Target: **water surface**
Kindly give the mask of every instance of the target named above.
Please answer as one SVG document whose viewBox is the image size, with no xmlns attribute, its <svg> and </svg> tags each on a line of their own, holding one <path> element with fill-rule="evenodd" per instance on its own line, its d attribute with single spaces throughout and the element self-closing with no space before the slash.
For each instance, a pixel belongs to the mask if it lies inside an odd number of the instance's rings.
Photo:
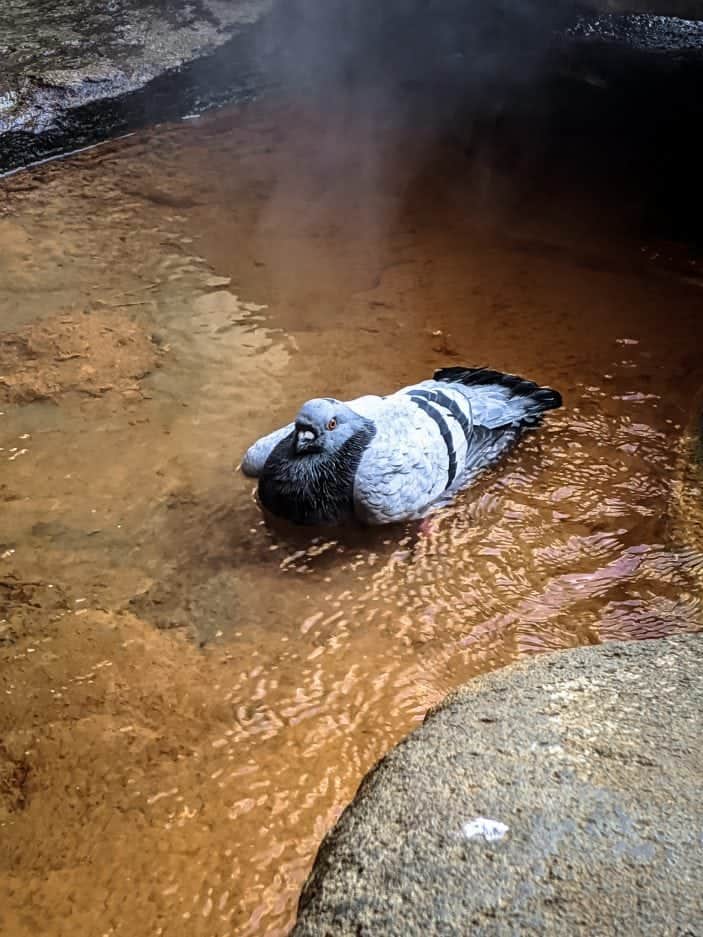
<svg viewBox="0 0 703 937">
<path fill-rule="evenodd" d="M 14 935 L 284 935 L 316 848 L 368 769 L 455 685 L 522 656 L 604 640 L 648 638 L 701 627 L 700 481 L 689 455 L 700 375 L 701 284 L 694 261 L 633 232 L 629 220 L 571 180 L 534 176 L 529 187 L 487 162 L 470 163 L 457 140 L 390 124 L 380 113 L 345 111 L 334 121 L 311 106 L 272 101 L 147 133 L 4 180 L 0 224 L 0 298 L 3 364 L 0 453 L 3 743 L 0 749 L 2 931 Z M 287 421 L 306 397 L 384 392 L 457 363 L 500 367 L 561 389 L 566 404 L 494 471 L 421 530 L 416 526 L 320 536 L 267 528 L 237 464 L 252 439 Z"/>
</svg>

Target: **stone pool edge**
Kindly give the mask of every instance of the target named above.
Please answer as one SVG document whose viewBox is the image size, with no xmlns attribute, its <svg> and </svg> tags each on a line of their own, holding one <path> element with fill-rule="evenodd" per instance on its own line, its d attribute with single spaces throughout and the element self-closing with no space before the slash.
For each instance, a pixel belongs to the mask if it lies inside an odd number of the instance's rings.
<svg viewBox="0 0 703 937">
<path fill-rule="evenodd" d="M 184 27 L 174 21 L 173 9 L 168 17 L 150 13 L 148 36 L 139 38 L 144 45 L 116 40 L 122 28 L 116 13 L 104 12 L 115 21 L 105 28 L 105 49 L 95 53 L 95 37 L 87 32 L 77 41 L 83 45 L 74 52 L 78 64 L 57 53 L 40 66 L 30 62 L 6 74 L 0 82 L 0 176 L 39 162 L 77 151 L 161 121 L 178 119 L 233 101 L 247 100 L 266 88 L 264 72 L 271 37 L 266 28 L 273 9 L 273 0 L 239 0 L 226 15 L 216 16 L 218 8 L 213 7 L 185 41 Z M 179 0 L 174 6 L 187 8 L 187 0 Z M 80 22 L 75 22 L 76 33 L 80 35 Z M 126 12 L 118 5 L 118 12 L 123 18 Z M 128 6 L 134 0 L 122 0 Z"/>
<path fill-rule="evenodd" d="M 39 162 L 68 154 L 162 121 L 175 120 L 224 104 L 247 100 L 281 82 L 281 73 L 270 67 L 286 47 L 291 13 L 280 0 L 231 0 L 227 6 L 219 0 L 173 0 L 165 7 L 157 0 L 117 0 L 99 9 L 99 27 L 95 28 L 95 6 L 88 0 L 55 0 L 50 17 L 32 11 L 32 0 L 4 0 L 0 8 L 0 55 L 4 66 L 0 74 L 0 176 Z M 561 28 L 563 47 L 556 45 L 546 70 L 561 73 L 589 88 L 593 81 L 591 54 L 596 44 L 600 46 L 599 69 L 605 69 L 604 88 L 612 68 L 617 73 L 637 68 L 639 59 L 660 53 L 612 37 L 609 22 L 658 11 L 685 28 L 703 17 L 700 0 L 683 0 L 660 4 L 655 0 L 623 5 L 609 0 L 588 0 L 575 4 Z M 700 54 L 697 44 L 692 51 L 671 48 L 676 68 L 699 64 Z M 62 40 L 52 38 L 55 22 Z M 270 27 L 280 12 L 277 28 Z M 579 66 L 580 51 L 587 57 Z"/>
<path fill-rule="evenodd" d="M 323 935 L 471 933 L 494 934 L 693 933 L 702 916 L 703 875 L 702 818 L 697 792 L 703 765 L 698 727 L 703 703 L 703 640 L 696 634 L 638 642 L 617 642 L 542 655 L 480 677 L 451 694 L 365 777 L 353 801 L 324 840 L 302 894 L 292 937 Z M 509 827 L 504 836 L 488 842 L 479 832 L 483 820 L 495 820 Z"/>
</svg>

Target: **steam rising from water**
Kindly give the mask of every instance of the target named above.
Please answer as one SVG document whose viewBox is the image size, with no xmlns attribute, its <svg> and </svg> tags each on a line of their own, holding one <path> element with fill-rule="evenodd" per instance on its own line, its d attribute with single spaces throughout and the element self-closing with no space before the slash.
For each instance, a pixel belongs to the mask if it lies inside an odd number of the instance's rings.
<svg viewBox="0 0 703 937">
<path fill-rule="evenodd" d="M 500 144 L 503 116 L 508 112 L 535 123 L 542 120 L 545 108 L 542 81 L 547 71 L 547 56 L 559 29 L 575 15 L 569 2 L 546 4 L 537 0 L 511 0 L 501 3 L 468 3 L 464 0 L 395 0 L 388 3 L 298 0 L 282 4 L 272 18 L 264 44 L 271 78 L 321 129 L 316 138 L 316 149 L 300 155 L 320 178 L 343 179 L 349 195 L 349 210 L 332 218 L 325 214 L 312 196 L 305 199 L 305 213 L 321 225 L 345 229 L 383 251 L 385 240 L 403 206 L 404 193 L 426 171 L 432 172 L 434 146 L 449 138 L 477 161 L 471 169 L 479 198 L 491 184 L 491 170 L 482 155 Z M 261 226 L 275 226 L 285 207 L 300 192 L 301 176 L 296 162 L 280 163 L 277 182 L 261 209 Z M 524 164 L 540 149 L 534 134 L 521 136 L 519 154 L 513 150 L 510 158 Z M 413 132 L 417 132 L 415 144 L 407 147 Z M 488 202 L 481 200 L 481 211 L 489 211 Z M 270 256 L 274 278 L 277 258 Z"/>
</svg>

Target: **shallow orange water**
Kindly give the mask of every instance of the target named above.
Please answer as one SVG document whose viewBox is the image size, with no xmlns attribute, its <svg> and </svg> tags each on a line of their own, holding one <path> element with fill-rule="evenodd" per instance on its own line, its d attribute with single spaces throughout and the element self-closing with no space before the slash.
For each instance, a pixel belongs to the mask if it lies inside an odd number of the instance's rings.
<svg viewBox="0 0 703 937">
<path fill-rule="evenodd" d="M 482 165 L 469 169 L 464 154 L 450 142 L 348 112 L 333 121 L 297 107 L 264 103 L 141 135 L 3 181 L 0 238 L 0 316 L 8 334 L 57 313 L 79 331 L 85 314 L 124 316 L 156 341 L 159 366 L 148 377 L 99 389 L 111 346 L 87 343 L 75 353 L 93 370 L 90 394 L 58 389 L 42 400 L 0 406 L 2 669 L 0 928 L 6 934 L 242 935 L 286 933 L 318 843 L 374 762 L 454 686 L 522 655 L 617 638 L 643 638 L 701 627 L 699 476 L 689 459 L 689 432 L 700 382 L 701 286 L 662 261 L 663 247 L 638 241 L 574 184 L 567 207 Z M 322 536 L 268 529 L 262 522 L 248 481 L 232 471 L 251 439 L 286 421 L 305 397 L 389 391 L 448 363 L 489 364 L 562 389 L 566 406 L 422 532 L 413 527 Z"/>
</svg>

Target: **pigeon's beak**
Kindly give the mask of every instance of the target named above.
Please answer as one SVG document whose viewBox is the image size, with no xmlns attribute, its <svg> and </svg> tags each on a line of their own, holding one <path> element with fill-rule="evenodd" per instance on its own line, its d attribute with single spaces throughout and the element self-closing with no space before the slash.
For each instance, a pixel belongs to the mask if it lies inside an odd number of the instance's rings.
<svg viewBox="0 0 703 937">
<path fill-rule="evenodd" d="M 310 450 L 314 445 L 317 438 L 317 434 L 312 428 L 306 427 L 296 427 L 296 433 L 295 444 L 296 452 L 300 454 Z"/>
</svg>

